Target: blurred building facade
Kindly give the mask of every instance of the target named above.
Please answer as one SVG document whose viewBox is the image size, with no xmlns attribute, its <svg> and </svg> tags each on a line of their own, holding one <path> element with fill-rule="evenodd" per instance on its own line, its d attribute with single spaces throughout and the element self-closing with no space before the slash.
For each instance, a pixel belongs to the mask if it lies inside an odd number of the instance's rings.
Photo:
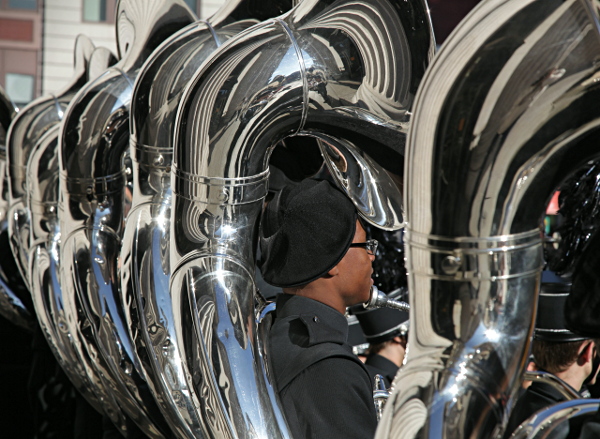
<svg viewBox="0 0 600 439">
<path fill-rule="evenodd" d="M 42 10 L 39 6 L 40 0 L 0 0 L 0 85 L 11 91 L 10 97 L 20 106 L 29 101 L 40 94 L 42 90 L 41 78 L 42 48 L 43 41 Z"/>
<path fill-rule="evenodd" d="M 114 22 L 117 0 L 0 0 L 0 84 L 20 108 L 38 96 L 59 91 L 68 82 L 73 70 L 73 50 L 76 36 L 83 33 L 90 38 L 96 46 L 106 47 L 116 54 L 115 30 Z M 225 0 L 184 0 L 200 18 L 206 18 L 213 14 Z"/>
</svg>

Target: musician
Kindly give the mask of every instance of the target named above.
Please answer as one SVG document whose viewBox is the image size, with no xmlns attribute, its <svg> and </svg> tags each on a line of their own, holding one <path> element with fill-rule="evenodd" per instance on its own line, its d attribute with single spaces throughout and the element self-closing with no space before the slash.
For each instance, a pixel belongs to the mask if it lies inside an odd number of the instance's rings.
<svg viewBox="0 0 600 439">
<path fill-rule="evenodd" d="M 390 387 L 404 359 L 407 341 L 408 320 L 409 316 L 408 312 L 389 308 L 381 308 L 370 310 L 354 310 L 355 314 L 359 321 L 367 340 L 370 344 L 367 358 L 365 363 L 368 371 L 373 378 L 377 373 L 383 376 L 386 387 Z"/>
<path fill-rule="evenodd" d="M 537 369 L 551 373 L 559 378 L 576 392 L 580 391 L 584 382 L 590 376 L 589 382 L 593 384 L 597 372 L 594 367 L 594 359 L 596 355 L 596 349 L 594 341 L 586 337 L 575 334 L 567 329 L 564 322 L 564 305 L 570 290 L 570 285 L 563 283 L 542 283 L 538 306 L 538 313 L 532 346 L 532 352 Z M 534 381 L 527 389 L 515 405 L 510 417 L 506 432 L 505 438 L 509 437 L 522 422 L 538 411 L 546 407 L 567 400 L 564 396 L 550 384 Z M 565 430 L 564 437 L 568 432 L 568 425 L 564 425 Z"/>
<path fill-rule="evenodd" d="M 330 182 L 308 179 L 295 186 L 283 188 L 268 205 L 261 220 L 260 241 L 262 259 L 259 264 L 264 278 L 268 283 L 282 288 L 283 292 L 276 298 L 276 315 L 269 336 L 271 359 L 275 382 L 292 435 L 297 439 L 312 438 L 373 438 L 376 427 L 376 417 L 373 398 L 373 384 L 363 363 L 354 355 L 348 341 L 348 325 L 345 315 L 346 307 L 367 301 L 370 296 L 372 268 L 376 243 L 366 241 L 366 234 L 352 202 Z"/>
</svg>

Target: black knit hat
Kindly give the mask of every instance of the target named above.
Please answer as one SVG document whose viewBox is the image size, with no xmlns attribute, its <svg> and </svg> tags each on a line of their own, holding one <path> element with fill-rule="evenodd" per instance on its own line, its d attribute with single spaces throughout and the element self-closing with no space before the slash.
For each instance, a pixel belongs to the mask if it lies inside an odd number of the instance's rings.
<svg viewBox="0 0 600 439">
<path fill-rule="evenodd" d="M 362 329 L 368 342 L 372 344 L 381 343 L 390 340 L 399 335 L 405 335 L 408 329 L 409 314 L 408 312 L 387 308 L 381 308 L 359 311 L 354 306 L 353 310 L 360 323 Z"/>
<path fill-rule="evenodd" d="M 286 186 L 271 201 L 263 213 L 260 230 L 261 259 L 259 266 L 265 281 L 272 285 L 282 287 L 293 287 L 307 284 L 323 276 L 341 260 L 346 253 L 354 237 L 356 226 L 357 213 L 354 205 L 347 196 L 326 180 L 307 179 L 292 187 Z"/>
<path fill-rule="evenodd" d="M 538 310 L 536 324 L 534 332 L 534 339 L 544 341 L 555 342 L 559 343 L 585 340 L 586 337 L 576 334 L 567 329 L 565 324 L 564 313 L 565 303 L 569 295 L 571 286 L 569 283 L 542 283 L 538 304 Z"/>
</svg>

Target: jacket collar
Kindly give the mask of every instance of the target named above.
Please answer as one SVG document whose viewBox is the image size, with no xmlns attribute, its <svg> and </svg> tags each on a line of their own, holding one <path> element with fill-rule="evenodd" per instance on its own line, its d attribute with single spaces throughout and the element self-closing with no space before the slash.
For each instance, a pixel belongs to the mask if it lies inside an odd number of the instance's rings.
<svg viewBox="0 0 600 439">
<path fill-rule="evenodd" d="M 540 394 L 550 399 L 554 400 L 558 402 L 563 401 L 566 399 L 564 395 L 552 385 L 544 382 L 534 381 L 528 389 L 533 392 Z M 569 386 L 574 391 L 573 387 Z"/>
<path fill-rule="evenodd" d="M 377 354 L 370 354 L 367 359 L 367 364 L 375 368 L 387 371 L 397 371 L 399 368 L 395 363 L 381 355 Z"/>
</svg>

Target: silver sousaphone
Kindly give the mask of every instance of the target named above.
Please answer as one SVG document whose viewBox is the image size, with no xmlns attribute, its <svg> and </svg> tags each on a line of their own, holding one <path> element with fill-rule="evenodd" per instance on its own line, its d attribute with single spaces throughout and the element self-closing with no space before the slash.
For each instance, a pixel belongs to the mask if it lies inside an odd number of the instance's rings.
<svg viewBox="0 0 600 439">
<path fill-rule="evenodd" d="M 599 2 L 590 0 L 546 1 L 524 0 L 491 0 L 480 3 L 445 42 L 420 86 L 409 136 L 405 167 L 406 247 L 411 313 L 407 360 L 394 381 L 395 391 L 389 399 L 376 438 L 490 438 L 503 436 L 510 403 L 518 388 L 528 355 L 543 261 L 541 224 L 546 207 L 556 187 L 581 165 L 600 156 L 597 140 L 600 117 L 597 56 L 600 52 Z"/>
<path fill-rule="evenodd" d="M 368 221 L 387 229 L 399 228 L 402 221 L 400 191 L 386 167 L 402 164 L 409 113 L 416 88 L 435 48 L 426 3 L 382 0 L 338 1 L 305 0 L 285 15 L 256 26 L 231 39 L 202 66 L 184 93 L 176 120 L 172 178 L 173 199 L 170 238 L 170 305 L 175 312 L 176 346 L 166 345 L 168 352 L 178 352 L 194 379 L 195 391 L 204 396 L 198 409 L 209 437 L 264 438 L 289 437 L 269 374 L 265 325 L 256 326 L 254 305 L 256 288 L 254 281 L 256 228 L 268 186 L 268 163 L 272 149 L 282 140 L 300 136 L 316 139 L 326 162 L 340 187 L 348 194 Z"/>
</svg>

